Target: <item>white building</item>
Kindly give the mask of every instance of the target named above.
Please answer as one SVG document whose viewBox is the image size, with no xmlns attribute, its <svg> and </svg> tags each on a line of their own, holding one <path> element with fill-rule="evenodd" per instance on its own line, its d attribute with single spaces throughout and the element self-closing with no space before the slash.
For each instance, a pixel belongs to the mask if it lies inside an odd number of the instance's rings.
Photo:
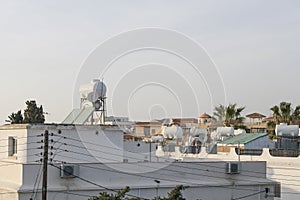
<svg viewBox="0 0 300 200">
<path fill-rule="evenodd" d="M 133 131 L 132 128 L 132 124 L 133 126 L 134 122 L 130 121 L 128 117 L 121 117 L 113 116 L 109 116 L 105 118 L 105 124 L 108 125 L 115 125 L 119 126 L 119 128 L 125 132 L 131 132 Z"/>
<path fill-rule="evenodd" d="M 41 199 L 41 165 L 38 161 L 41 157 L 43 143 L 41 134 L 46 130 L 50 132 L 49 140 L 48 190 L 48 200 L 85 199 L 102 191 L 110 192 L 121 189 L 128 185 L 131 189 L 130 195 L 151 199 L 158 195 L 164 196 L 177 185 L 191 186 L 183 192 L 185 199 L 236 199 L 248 196 L 244 199 L 274 199 L 275 187 L 275 182 L 266 179 L 266 162 L 260 162 L 207 162 L 124 162 L 123 143 L 123 132 L 113 126 L 61 125 L 57 124 L 33 125 L 26 125 L 7 125 L 0 127 L 0 200 L 5 199 L 17 200 Z"/>
</svg>

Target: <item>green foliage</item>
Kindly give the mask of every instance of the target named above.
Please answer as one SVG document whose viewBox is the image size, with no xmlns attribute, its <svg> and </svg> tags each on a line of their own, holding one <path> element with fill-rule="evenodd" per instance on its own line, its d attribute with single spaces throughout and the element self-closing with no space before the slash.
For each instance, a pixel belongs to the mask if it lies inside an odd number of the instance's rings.
<svg viewBox="0 0 300 200">
<path fill-rule="evenodd" d="M 285 123 L 289 124 L 300 125 L 300 106 L 296 106 L 295 109 L 293 109 L 291 103 L 287 102 L 282 102 L 278 105 L 276 105 L 270 108 L 270 109 L 273 113 L 273 121 L 269 121 L 267 124 L 269 136 L 270 139 L 272 139 L 276 138 L 275 131 L 276 124 Z"/>
<path fill-rule="evenodd" d="M 8 117 L 12 125 L 13 124 L 22 124 L 23 122 L 23 117 L 21 111 L 22 110 L 17 111 L 19 112 L 13 113 L 9 116 Z"/>
<path fill-rule="evenodd" d="M 24 111 L 24 118 L 20 109 L 17 113 L 13 113 L 9 116 L 8 117 L 12 125 L 13 124 L 32 123 L 44 123 L 45 119 L 45 117 L 43 113 L 43 108 L 42 106 L 38 107 L 36 103 L 36 101 L 32 100 L 31 101 L 27 101 L 25 102 L 27 106 L 25 110 Z"/>
<path fill-rule="evenodd" d="M 231 126 L 235 128 L 244 128 L 243 123 L 245 119 L 245 118 L 241 116 L 242 111 L 246 108 L 244 107 L 237 107 L 237 106 L 236 102 L 235 104 L 229 104 L 228 106 L 220 105 L 215 107 L 215 110 L 213 114 L 214 117 L 213 117 L 217 122 L 225 124 L 223 125 L 225 126 Z"/>
<path fill-rule="evenodd" d="M 127 194 L 130 190 L 130 189 L 127 185 L 125 188 L 119 191 L 115 194 L 109 194 L 106 192 L 104 192 L 100 193 L 100 196 L 94 197 L 89 198 L 89 200 L 127 200 L 127 199 L 129 200 L 129 198 L 125 198 L 126 192 Z"/>
<path fill-rule="evenodd" d="M 182 186 L 184 185 L 178 185 L 180 186 L 176 186 L 173 190 L 169 192 L 167 197 L 161 198 L 159 196 L 159 200 L 185 200 L 185 197 L 184 199 L 181 191 L 187 188 L 187 187 Z"/>
<path fill-rule="evenodd" d="M 101 192 L 99 196 L 89 198 L 88 200 L 142 200 L 142 198 L 134 197 L 126 197 L 126 192 L 127 194 L 130 190 L 130 189 L 127 185 L 125 188 L 119 191 L 115 194 L 109 194 L 106 192 Z M 187 188 L 187 187 L 180 185 L 178 186 L 176 186 L 173 190 L 169 192 L 167 197 L 156 197 L 152 200 L 185 200 L 185 198 L 183 198 L 182 193 L 181 191 Z"/>
<path fill-rule="evenodd" d="M 278 105 L 280 106 L 276 105 L 269 109 L 274 112 L 273 113 L 274 120 L 276 123 L 277 124 L 281 123 L 294 124 L 299 124 L 300 116 L 300 106 L 296 106 L 296 108 L 294 109 L 292 108 L 291 103 L 286 102 L 282 102 Z"/>
<path fill-rule="evenodd" d="M 43 106 L 37 107 L 36 101 L 32 100 L 30 101 L 26 101 L 27 108 L 24 111 L 24 123 L 44 123 L 45 119 L 43 112 Z"/>
</svg>

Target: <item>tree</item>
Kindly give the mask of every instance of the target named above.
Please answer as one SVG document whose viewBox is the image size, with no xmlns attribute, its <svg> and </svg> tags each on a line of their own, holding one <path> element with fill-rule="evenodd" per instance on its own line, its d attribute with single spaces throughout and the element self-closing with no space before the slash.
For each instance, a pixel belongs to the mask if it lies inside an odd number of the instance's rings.
<svg viewBox="0 0 300 200">
<path fill-rule="evenodd" d="M 188 187 L 184 187 L 183 185 L 180 185 L 176 186 L 173 190 L 168 193 L 168 196 L 161 199 L 160 197 L 159 200 L 185 200 L 185 197 L 184 199 L 181 191 L 187 188 Z"/>
<path fill-rule="evenodd" d="M 130 190 L 130 189 L 127 185 L 125 188 L 119 191 L 115 194 L 109 194 L 106 192 L 101 192 L 99 196 L 92 197 L 87 200 L 142 200 L 142 198 L 134 197 L 126 197 L 126 195 Z M 187 188 L 186 186 L 178 185 L 180 186 L 176 186 L 173 190 L 169 192 L 167 197 L 162 197 L 164 198 L 158 197 L 157 197 L 152 200 L 185 200 L 185 198 L 183 198 L 182 193 L 181 191 Z"/>
<path fill-rule="evenodd" d="M 32 101 L 26 101 L 27 108 L 24 111 L 24 123 L 44 123 L 45 119 L 45 117 L 43 113 L 43 107 L 41 106 L 39 107 L 38 108 L 35 100 L 30 100 Z"/>
<path fill-rule="evenodd" d="M 237 107 L 237 106 L 236 102 L 235 104 L 229 104 L 228 106 L 220 105 L 215 107 L 215 110 L 213 114 L 213 117 L 217 122 L 225 124 L 223 125 L 225 126 L 231 126 L 235 128 L 244 128 L 243 121 L 244 123 L 245 118 L 241 116 L 241 112 L 246 108 L 244 107 Z"/>
<path fill-rule="evenodd" d="M 102 192 L 101 191 L 100 196 L 94 197 L 89 198 L 89 200 L 133 200 L 133 198 L 125 198 L 126 194 L 127 193 L 131 190 L 130 189 L 127 185 L 125 188 L 119 191 L 115 194 L 110 194 L 106 192 Z M 134 199 L 138 200 L 137 198 Z"/>
<path fill-rule="evenodd" d="M 295 109 L 293 109 L 291 103 L 287 102 L 282 102 L 278 105 L 275 105 L 269 109 L 273 112 L 273 121 L 269 121 L 267 124 L 269 135 L 270 138 L 273 139 L 276 137 L 275 134 L 275 128 L 277 124 L 284 123 L 298 125 L 300 124 L 300 106 L 296 106 Z"/>
<path fill-rule="evenodd" d="M 22 124 L 23 122 L 23 117 L 21 111 L 22 110 L 17 111 L 19 112 L 13 113 L 9 116 L 8 117 L 12 125 L 13 124 Z"/>
<path fill-rule="evenodd" d="M 294 109 L 292 108 L 291 103 L 287 102 L 281 102 L 278 107 L 277 105 L 276 105 L 269 109 L 274 112 L 273 113 L 274 120 L 276 123 L 277 124 L 281 123 L 294 124 L 299 124 L 300 114 L 300 106 L 296 106 L 296 108 Z"/>
<path fill-rule="evenodd" d="M 24 111 L 24 116 L 23 118 L 21 110 L 15 113 L 13 113 L 9 116 L 8 117 L 11 123 L 12 124 L 31 123 L 44 123 L 45 119 L 45 117 L 43 111 L 43 106 L 37 107 L 36 101 L 32 100 L 31 101 L 27 101 L 25 102 L 27 106 L 25 110 Z"/>
</svg>

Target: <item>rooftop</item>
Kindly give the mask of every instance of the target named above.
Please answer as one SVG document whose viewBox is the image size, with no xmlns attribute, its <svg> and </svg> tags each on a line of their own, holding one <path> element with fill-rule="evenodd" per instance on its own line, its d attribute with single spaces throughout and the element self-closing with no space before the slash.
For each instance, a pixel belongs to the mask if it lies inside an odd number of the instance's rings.
<svg viewBox="0 0 300 200">
<path fill-rule="evenodd" d="M 253 113 L 246 115 L 246 117 L 251 118 L 262 118 L 267 117 L 265 115 L 258 113 L 254 112 L 256 113 Z"/>
<path fill-rule="evenodd" d="M 230 145 L 237 144 L 246 144 L 261 137 L 264 137 L 268 135 L 268 133 L 244 133 L 246 134 L 242 134 L 235 136 L 234 136 L 223 141 L 218 143 L 219 144 L 229 145 L 232 144 Z"/>
<path fill-rule="evenodd" d="M 199 118 L 211 118 L 211 116 L 206 113 L 204 113 L 200 115 Z"/>
</svg>

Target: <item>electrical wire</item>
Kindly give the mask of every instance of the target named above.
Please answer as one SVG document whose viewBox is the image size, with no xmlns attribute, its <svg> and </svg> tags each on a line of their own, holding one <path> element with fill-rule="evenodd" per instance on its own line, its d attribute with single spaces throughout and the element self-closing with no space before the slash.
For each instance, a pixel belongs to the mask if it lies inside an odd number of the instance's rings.
<svg viewBox="0 0 300 200">
<path fill-rule="evenodd" d="M 42 135 L 41 133 L 40 135 L 26 136 L 22 137 L 14 136 L 10 136 L 8 137 L 13 137 L 17 139 L 28 138 L 37 137 L 41 137 Z M 10 139 L 7 138 L 5 139 L 0 139 L 0 141 L 5 141 Z"/>
<path fill-rule="evenodd" d="M 61 161 L 59 162 L 71 164 L 78 165 L 81 167 L 82 167 L 99 170 L 122 174 L 127 174 L 125 175 L 133 176 L 155 180 L 157 179 L 172 182 L 176 182 L 180 184 L 184 184 L 183 183 L 191 186 L 207 186 L 206 184 L 202 184 L 189 181 L 190 182 L 179 180 L 177 180 L 183 178 L 181 177 L 176 177 L 179 179 L 162 178 L 161 176 L 153 177 L 155 176 L 150 176 L 139 174 L 135 174 L 127 172 L 122 171 L 112 170 L 104 168 L 95 167 L 77 164 L 75 163 L 70 163 L 63 161 Z M 252 191 L 256 191 L 256 190 L 240 188 L 235 188 L 233 189 L 241 190 Z M 220 187 L 232 189 L 234 188 L 230 185 L 226 186 L 226 185 L 222 186 L 217 186 Z M 223 178 L 217 177 L 218 178 L 222 179 Z M 160 174 L 158 175 L 162 175 L 164 174 Z M 200 179 L 196 179 L 194 180 L 198 180 Z M 167 170 L 169 171 L 168 168 Z M 202 175 L 205 176 L 207 175 Z M 175 177 L 177 176 L 172 176 Z M 64 157 L 63 155 L 62 157 Z M 74 159 L 76 159 L 75 157 Z M 223 179 L 225 179 L 224 177 Z"/>
<path fill-rule="evenodd" d="M 103 186 L 99 184 L 86 179 L 81 177 L 77 175 L 75 175 L 73 174 L 74 177 L 79 179 L 83 181 L 91 184 L 95 186 L 97 186 L 103 189 L 117 193 L 120 191 L 116 190 Z M 139 197 L 134 195 L 128 194 L 125 195 L 137 198 L 140 198 L 145 200 L 149 200 L 148 199 Z M 60 168 L 60 167 L 55 166 L 54 164 L 50 164 L 50 166 L 52 166 L 60 170 L 64 170 L 62 171 L 66 172 L 65 170 Z"/>
<path fill-rule="evenodd" d="M 36 177 L 34 184 L 33 189 L 31 196 L 31 199 L 33 199 L 33 198 L 37 192 L 37 188 L 35 191 L 36 185 L 37 183 L 41 173 L 41 166 L 43 165 L 39 165 L 39 167 Z M 38 184 L 37 187 L 38 189 Z"/>
<path fill-rule="evenodd" d="M 119 162 L 119 160 L 118 160 L 96 156 L 79 152 L 63 149 L 63 151 L 70 152 L 86 156 L 90 157 L 94 157 L 108 160 L 112 161 L 116 161 Z M 93 150 L 88 148 L 76 146 L 77 145 L 66 144 L 68 143 L 62 143 L 65 145 L 71 146 L 88 150 Z M 199 163 L 199 165 L 204 166 L 216 168 L 223 169 L 223 168 L 215 166 L 203 164 L 204 163 Z M 209 170 L 209 172 L 219 173 L 223 174 L 223 172 L 217 171 Z M 251 177 L 253 178 L 257 178 L 257 176 L 253 176 L 245 174 L 243 176 Z M 288 179 L 276 178 L 279 180 L 294 181 L 290 179 Z M 122 155 L 117 154 L 110 153 L 110 154 L 123 157 L 127 157 Z M 189 167 L 188 169 L 202 170 L 203 171 L 202 169 Z M 258 173 L 253 171 L 248 171 L 244 170 L 247 172 L 256 173 L 254 174 Z M 295 184 L 291 184 L 289 185 L 299 186 L 300 186 L 300 185 Z M 170 170 L 176 172 L 181 172 L 179 171 L 178 171 Z M 173 166 L 176 167 L 182 167 L 180 166 Z M 141 164 L 143 163 L 138 163 L 138 165 Z M 98 152 L 102 152 L 104 151 L 100 151 Z M 146 166 L 144 167 L 148 167 L 150 166 Z M 103 152 L 106 153 L 108 152 Z M 294 180 L 297 181 L 299 180 Z M 187 171 L 186 173 L 188 173 Z M 255 182 L 257 182 L 256 180 Z"/>
<path fill-rule="evenodd" d="M 242 199 L 253 196 L 257 195 L 261 193 L 264 193 L 266 191 L 260 191 L 255 193 L 247 195 L 240 197 L 232 199 L 234 200 L 238 200 Z"/>
<path fill-rule="evenodd" d="M 112 148 L 112 147 L 105 146 L 108 148 Z M 99 144 L 95 144 L 95 143 L 93 144 L 99 146 Z M 115 149 L 119 150 L 121 149 L 113 148 Z M 76 140 L 78 141 L 83 142 L 80 140 Z M 104 146 L 102 145 L 101 145 L 102 147 Z M 77 139 L 73 139 L 75 140 Z M 255 173 L 254 171 L 253 173 Z M 64 137 L 64 139 L 65 139 L 65 138 Z M 74 146 L 75 146 L 75 145 L 74 144 Z"/>
</svg>

